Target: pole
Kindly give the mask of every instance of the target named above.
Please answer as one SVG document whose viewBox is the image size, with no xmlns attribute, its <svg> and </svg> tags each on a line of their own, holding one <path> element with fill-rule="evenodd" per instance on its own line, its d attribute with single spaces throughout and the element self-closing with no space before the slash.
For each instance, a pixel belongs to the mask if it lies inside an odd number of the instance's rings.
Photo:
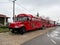
<svg viewBox="0 0 60 45">
<path fill-rule="evenodd" d="M 39 13 L 37 11 L 37 17 L 39 17 Z"/>
<path fill-rule="evenodd" d="M 15 19 L 15 1 L 13 1 L 13 23 Z"/>
</svg>

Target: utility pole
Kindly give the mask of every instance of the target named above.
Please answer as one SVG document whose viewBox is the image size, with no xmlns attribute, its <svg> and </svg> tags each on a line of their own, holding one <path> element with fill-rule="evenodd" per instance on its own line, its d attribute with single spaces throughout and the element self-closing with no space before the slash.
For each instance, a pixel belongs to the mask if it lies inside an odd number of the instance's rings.
<svg viewBox="0 0 60 45">
<path fill-rule="evenodd" d="M 39 17 L 39 12 L 37 12 L 37 17 Z"/>
<path fill-rule="evenodd" d="M 15 2 L 16 0 L 11 1 L 13 2 L 13 23 L 15 20 Z"/>
</svg>

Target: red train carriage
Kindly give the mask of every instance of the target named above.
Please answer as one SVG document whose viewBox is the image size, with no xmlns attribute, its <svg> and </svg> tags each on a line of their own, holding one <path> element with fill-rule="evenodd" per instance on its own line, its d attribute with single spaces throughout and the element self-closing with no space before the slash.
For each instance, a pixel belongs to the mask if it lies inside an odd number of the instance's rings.
<svg viewBox="0 0 60 45">
<path fill-rule="evenodd" d="M 39 28 L 43 28 L 43 29 L 47 27 L 48 23 L 47 25 L 47 21 L 41 18 L 35 17 L 30 14 L 19 14 L 18 16 L 17 14 L 16 21 L 14 22 L 9 24 L 9 29 L 13 29 L 11 31 L 12 33 L 17 32 L 21 33 L 22 34 L 23 34 L 27 31 L 33 30 Z"/>
<path fill-rule="evenodd" d="M 50 27 L 54 27 L 56 25 L 56 21 L 50 20 L 49 19 Z"/>
</svg>

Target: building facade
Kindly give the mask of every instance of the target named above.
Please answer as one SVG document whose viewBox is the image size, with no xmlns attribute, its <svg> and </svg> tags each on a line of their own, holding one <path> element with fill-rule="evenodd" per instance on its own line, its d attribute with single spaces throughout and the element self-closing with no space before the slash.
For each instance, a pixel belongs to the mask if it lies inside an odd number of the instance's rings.
<svg viewBox="0 0 60 45">
<path fill-rule="evenodd" d="M 0 14 L 0 26 L 6 26 L 7 22 L 8 24 L 8 18 L 10 17 L 5 16 L 7 15 Z"/>
</svg>

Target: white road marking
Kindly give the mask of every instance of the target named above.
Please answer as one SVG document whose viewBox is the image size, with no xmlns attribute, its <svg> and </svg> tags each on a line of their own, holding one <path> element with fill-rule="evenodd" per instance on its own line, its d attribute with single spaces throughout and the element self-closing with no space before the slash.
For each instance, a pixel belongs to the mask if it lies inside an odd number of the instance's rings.
<svg viewBox="0 0 60 45">
<path fill-rule="evenodd" d="M 56 43 L 52 38 L 51 40 L 55 45 Z"/>
<path fill-rule="evenodd" d="M 49 37 L 48 33 L 47 36 Z"/>
</svg>

